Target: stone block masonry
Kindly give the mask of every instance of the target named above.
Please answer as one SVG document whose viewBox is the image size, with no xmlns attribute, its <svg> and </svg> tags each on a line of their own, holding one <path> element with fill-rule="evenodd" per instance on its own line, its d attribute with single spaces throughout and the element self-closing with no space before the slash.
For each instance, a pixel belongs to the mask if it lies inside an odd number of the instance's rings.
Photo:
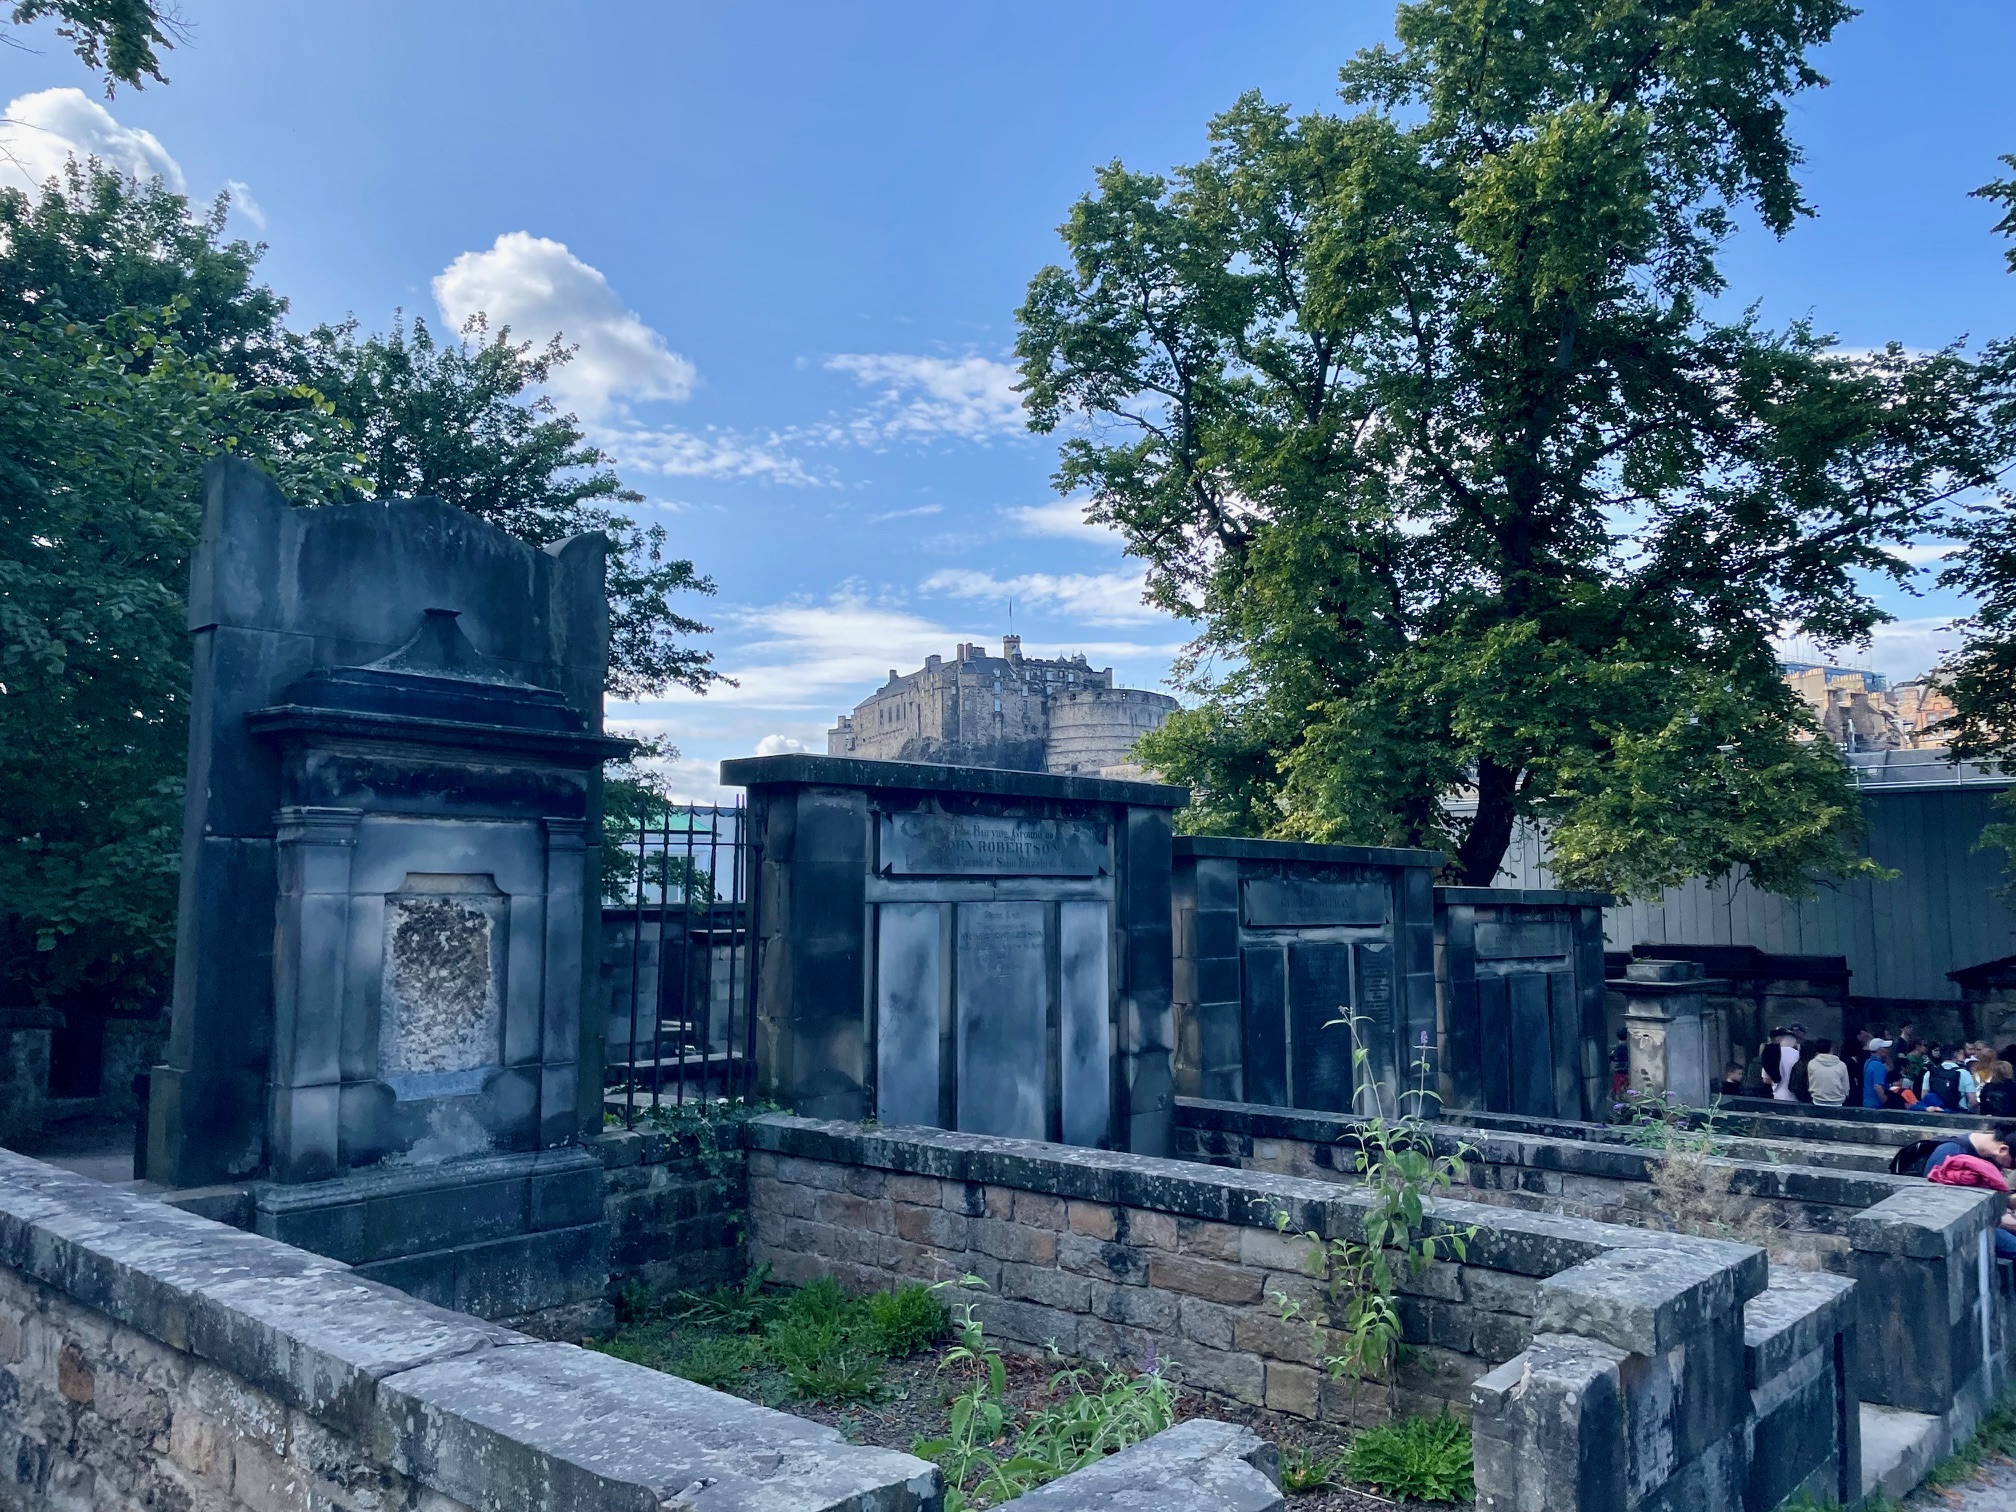
<svg viewBox="0 0 2016 1512">
<path fill-rule="evenodd" d="M 1850 1283 L 1792 1274 L 1774 1281 L 1757 1248 L 1447 1200 L 1435 1204 L 1430 1223 L 1469 1234 L 1463 1263 L 1440 1263 L 1406 1282 L 1401 1307 L 1410 1352 L 1397 1391 L 1403 1412 L 1467 1411 L 1475 1434 L 1480 1505 L 1498 1512 L 1612 1512 L 1652 1507 L 1714 1512 L 1773 1505 L 1802 1487 L 1853 1505 L 1862 1495 L 1853 1393 L 1855 1312 Z M 1366 1197 L 1334 1183 L 1118 1153 L 913 1128 L 873 1128 L 777 1115 L 748 1124 L 752 1257 L 789 1282 L 829 1275 L 855 1290 L 973 1274 L 986 1283 L 978 1314 L 1004 1348 L 1157 1364 L 1207 1395 L 1311 1418 L 1340 1419 L 1352 1410 L 1351 1394 L 1322 1369 L 1323 1343 L 1306 1321 L 1322 1300 L 1310 1267 L 1312 1240 L 1361 1236 Z M 1752 1449 L 1761 1430 L 1777 1459 L 1760 1469 Z M 1754 1485 L 1776 1499 L 1753 1504 Z"/>
<path fill-rule="evenodd" d="M 937 1470 L 912 1456 L 846 1444 L 836 1431 L 574 1346 L 545 1342 L 399 1294 L 342 1264 L 0 1151 L 0 1510 L 185 1508 L 185 1512 L 455 1512 L 462 1508 L 610 1512 L 928 1512 L 940 1504 Z"/>
<path fill-rule="evenodd" d="M 738 1124 L 718 1124 L 704 1137 L 693 1131 L 670 1132 L 645 1128 L 606 1132 L 590 1146 L 601 1158 L 606 1186 L 602 1205 L 610 1234 L 609 1271 L 611 1296 L 636 1283 L 655 1296 L 738 1283 L 746 1272 L 746 1163 Z"/>
</svg>

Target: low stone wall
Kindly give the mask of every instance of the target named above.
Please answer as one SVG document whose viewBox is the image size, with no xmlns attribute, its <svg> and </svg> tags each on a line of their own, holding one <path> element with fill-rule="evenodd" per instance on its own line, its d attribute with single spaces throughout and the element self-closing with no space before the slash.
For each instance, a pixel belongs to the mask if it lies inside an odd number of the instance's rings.
<svg viewBox="0 0 2016 1512">
<path fill-rule="evenodd" d="M 1441 1262 L 1409 1281 L 1401 1305 L 1411 1357 L 1398 1393 L 1403 1411 L 1467 1411 L 1475 1434 L 1481 1506 L 1566 1512 L 1686 1506 L 1693 1512 L 1773 1506 L 1799 1488 L 1852 1504 L 1862 1494 L 1854 1392 L 1854 1290 L 1844 1278 L 1769 1272 L 1763 1252 L 1751 1247 L 1444 1199 L 1432 1209 L 1436 1228 L 1470 1232 L 1463 1263 Z M 1282 1318 L 1283 1300 L 1310 1313 L 1320 1301 L 1307 1235 L 1362 1236 L 1366 1197 L 1331 1182 L 1021 1141 L 774 1116 L 748 1124 L 752 1256 L 792 1282 L 827 1274 L 856 1290 L 971 1273 L 988 1285 L 977 1311 L 1005 1347 L 1168 1364 L 1188 1386 L 1305 1417 L 1346 1417 L 1351 1394 L 1319 1368 L 1325 1345 L 1303 1320 Z M 1775 1459 L 1760 1465 L 1753 1447 L 1760 1436 Z"/>
<path fill-rule="evenodd" d="M 1468 1177 L 1462 1195 L 1477 1202 L 1647 1228 L 1726 1227 L 1712 1236 L 1765 1246 L 1775 1262 L 1812 1270 L 1838 1264 L 1850 1251 L 1849 1227 L 1857 1215 L 1898 1193 L 1924 1187 L 1920 1179 L 1736 1158 L 1707 1158 L 1689 1166 L 1687 1190 L 1655 1183 L 1665 1161 L 1657 1152 L 1621 1143 L 1473 1128 L 1450 1122 L 1437 1127 L 1436 1148 L 1446 1154 L 1462 1153 Z M 1177 1149 L 1184 1159 L 1337 1182 L 1353 1180 L 1354 1147 L 1348 1142 L 1359 1121 L 1349 1117 L 1184 1099 L 1178 1105 Z M 1688 1205 L 1676 1226 L 1675 1201 Z"/>
<path fill-rule="evenodd" d="M 645 1128 L 604 1132 L 592 1145 L 603 1165 L 605 1184 L 603 1209 L 609 1230 L 609 1279 L 612 1298 L 633 1283 L 659 1295 L 685 1290 L 701 1290 L 739 1282 L 746 1271 L 746 1165 L 739 1124 L 718 1124 L 704 1135 L 694 1131 L 668 1132 Z"/>
<path fill-rule="evenodd" d="M 937 1470 L 908 1455 L 846 1444 L 836 1431 L 571 1345 L 542 1342 L 366 1281 L 348 1266 L 0 1151 L 0 1510 L 82 1507 L 130 1512 L 144 1508 L 423 1512 L 510 1508 L 562 1512 L 922 1512 L 939 1504 Z"/>
</svg>

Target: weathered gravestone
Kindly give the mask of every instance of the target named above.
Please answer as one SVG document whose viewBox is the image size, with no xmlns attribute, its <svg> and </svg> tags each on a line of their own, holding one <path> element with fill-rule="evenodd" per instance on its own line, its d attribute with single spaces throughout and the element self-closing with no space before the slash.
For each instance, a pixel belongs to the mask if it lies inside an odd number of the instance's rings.
<svg viewBox="0 0 2016 1512">
<path fill-rule="evenodd" d="M 587 534 L 542 550 L 433 499 L 294 508 L 257 469 L 227 460 L 206 474 L 203 525 L 192 571 L 193 692 L 176 976 L 168 1063 L 153 1073 L 147 1176 L 175 1187 L 258 1179 L 257 1227 L 453 1306 L 518 1315 L 582 1301 L 583 1280 L 565 1273 L 601 1245 L 598 1172 L 578 1136 L 599 1114 L 599 1063 L 583 1064 L 583 1008 L 598 919 L 591 849 L 601 761 L 625 747 L 599 733 L 607 643 L 603 537 Z"/>
<path fill-rule="evenodd" d="M 1602 909 L 1612 901 L 1607 894 L 1539 889 L 1448 887 L 1436 889 L 1438 972 L 1444 991 L 1445 1045 L 1443 1068 L 1449 1107 L 1573 1120 L 1606 1117 L 1608 1088 Z"/>
<path fill-rule="evenodd" d="M 757 1058 L 760 1093 L 803 1115 L 921 1125 L 1166 1155 L 1173 1120 L 1171 978 L 1171 811 L 1187 802 L 1187 791 L 1157 784 L 791 754 L 722 763 L 723 783 L 748 787 L 751 857 L 757 879 Z"/>
<path fill-rule="evenodd" d="M 1184 837 L 1174 843 L 1179 1092 L 1192 1096 L 1330 1111 L 1434 1112 L 1434 1102 L 1406 1097 L 1409 1092 L 1437 1093 L 1433 878 L 1440 852 L 1224 838 Z"/>
</svg>

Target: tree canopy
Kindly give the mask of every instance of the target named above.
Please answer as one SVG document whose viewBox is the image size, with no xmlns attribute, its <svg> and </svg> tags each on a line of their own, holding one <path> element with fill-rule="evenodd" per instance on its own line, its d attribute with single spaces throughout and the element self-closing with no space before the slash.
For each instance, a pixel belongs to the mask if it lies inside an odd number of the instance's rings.
<svg viewBox="0 0 2016 1512">
<path fill-rule="evenodd" d="M 1852 12 L 1837 0 L 1424 0 L 1398 7 L 1397 46 L 1362 51 L 1341 70 L 1345 114 L 1292 114 L 1249 94 L 1211 123 L 1208 157 L 1164 176 L 1109 164 L 1061 228 L 1071 261 L 1037 273 L 1020 313 L 1019 354 L 1034 428 L 1067 428 L 1057 480 L 1147 563 L 1150 597 L 1200 627 L 1180 672 L 1199 699 L 1139 747 L 1143 759 L 1200 794 L 1189 822 L 1213 830 L 1445 848 L 1462 881 L 1490 883 L 1519 822 L 1542 821 L 1562 881 L 1631 892 L 1742 869 L 1760 886 L 1796 894 L 1820 874 L 1858 871 L 1859 809 L 1845 769 L 1779 676 L 1774 636 L 1853 642 L 1883 618 L 1866 584 L 1907 571 L 1889 549 L 1920 533 L 1951 498 L 1990 479 L 2009 449 L 1981 366 L 1964 351 L 1846 353 L 1805 323 L 1775 330 L 1728 304 L 1717 254 L 1744 222 L 1784 236 L 1810 211 L 1797 182 L 1785 102 L 1824 81 L 1807 58 Z"/>
<path fill-rule="evenodd" d="M 120 82 L 139 89 L 147 79 L 165 83 L 159 54 L 173 48 L 178 26 L 168 8 L 145 0 L 13 0 L 9 13 L 12 24 L 23 25 L 46 19 L 54 20 L 56 33 L 70 43 L 79 59 L 90 69 L 102 71 L 109 96 Z"/>
<path fill-rule="evenodd" d="M 160 183 L 140 184 L 92 166 L 76 167 L 35 196 L 0 189 L 0 771 L 0 989 L 56 1003 L 81 992 L 102 1004 L 159 1002 L 171 962 L 190 657 L 183 617 L 204 462 L 226 451 L 260 462 L 303 505 L 368 494 L 433 493 L 539 545 L 590 529 L 611 536 L 612 691 L 623 697 L 713 680 L 709 654 L 690 642 L 707 627 L 673 609 L 673 595 L 713 589 L 688 561 L 668 557 L 663 529 L 641 526 L 621 508 L 642 500 L 538 389 L 569 351 L 556 344 L 539 351 L 480 325 L 443 342 L 421 321 L 364 337 L 353 322 L 296 333 L 285 328 L 286 301 L 256 279 L 260 247 L 225 237 L 225 201 L 198 215 Z"/>
</svg>

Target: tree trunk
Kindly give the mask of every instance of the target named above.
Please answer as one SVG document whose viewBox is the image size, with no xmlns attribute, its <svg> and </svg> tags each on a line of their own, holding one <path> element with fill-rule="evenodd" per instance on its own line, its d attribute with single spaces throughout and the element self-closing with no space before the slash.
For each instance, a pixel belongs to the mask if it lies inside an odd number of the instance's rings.
<svg viewBox="0 0 2016 1512">
<path fill-rule="evenodd" d="M 1510 841 L 1515 817 L 1517 771 L 1485 757 L 1479 761 L 1476 780 L 1477 810 L 1454 859 L 1461 886 L 1493 886 Z"/>
</svg>

